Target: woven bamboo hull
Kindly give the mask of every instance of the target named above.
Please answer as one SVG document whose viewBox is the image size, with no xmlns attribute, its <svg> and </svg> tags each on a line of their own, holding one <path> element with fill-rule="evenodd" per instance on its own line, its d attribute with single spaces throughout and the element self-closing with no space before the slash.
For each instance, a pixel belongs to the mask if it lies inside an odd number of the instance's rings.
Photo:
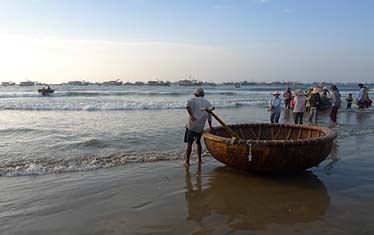
<svg viewBox="0 0 374 235">
<path fill-rule="evenodd" d="M 273 124 L 263 123 L 261 124 L 243 124 L 230 126 L 236 133 L 240 135 L 241 140 L 233 144 L 231 139 L 222 127 L 218 127 L 211 130 L 206 130 L 203 134 L 206 146 L 211 155 L 219 161 L 225 164 L 239 169 L 257 172 L 286 172 L 301 171 L 317 165 L 324 160 L 329 155 L 333 142 L 336 137 L 336 133 L 330 129 L 320 127 L 283 124 Z"/>
</svg>

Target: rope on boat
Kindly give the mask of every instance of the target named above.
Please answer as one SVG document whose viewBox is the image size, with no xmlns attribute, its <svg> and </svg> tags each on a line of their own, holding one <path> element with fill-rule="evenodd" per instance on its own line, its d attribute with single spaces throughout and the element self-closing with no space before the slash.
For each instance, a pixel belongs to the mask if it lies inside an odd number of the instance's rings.
<svg viewBox="0 0 374 235">
<path fill-rule="evenodd" d="M 252 143 L 247 143 L 247 145 L 249 148 L 248 156 L 248 160 L 249 162 L 252 161 Z"/>
<path fill-rule="evenodd" d="M 232 145 L 234 145 L 236 141 L 236 137 L 232 137 L 230 143 Z"/>
</svg>

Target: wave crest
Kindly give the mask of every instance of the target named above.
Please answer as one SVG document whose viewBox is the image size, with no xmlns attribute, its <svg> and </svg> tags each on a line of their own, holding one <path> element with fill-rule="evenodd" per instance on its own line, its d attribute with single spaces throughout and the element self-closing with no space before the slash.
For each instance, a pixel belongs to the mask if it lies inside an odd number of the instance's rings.
<svg viewBox="0 0 374 235">
<path fill-rule="evenodd" d="M 69 172 L 84 171 L 104 168 L 108 168 L 123 165 L 130 163 L 152 162 L 159 161 L 183 159 L 183 154 L 178 152 L 169 152 L 167 153 L 132 154 L 115 153 L 110 155 L 101 157 L 95 156 L 88 156 L 76 159 L 53 159 L 41 158 L 37 159 L 21 160 L 0 164 L 0 176 L 4 176 L 11 177 L 15 176 L 38 175 L 43 175 L 47 174 Z"/>
</svg>

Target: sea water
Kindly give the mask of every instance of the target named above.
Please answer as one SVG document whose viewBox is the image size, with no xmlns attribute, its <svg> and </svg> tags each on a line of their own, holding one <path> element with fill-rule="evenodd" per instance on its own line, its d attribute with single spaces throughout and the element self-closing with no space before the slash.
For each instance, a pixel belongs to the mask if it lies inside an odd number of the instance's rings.
<svg viewBox="0 0 374 235">
<path fill-rule="evenodd" d="M 34 175 L 105 168 L 131 163 L 179 159 L 183 159 L 183 144 L 184 126 L 187 118 L 184 102 L 193 96 L 194 87 L 172 86 L 168 87 L 142 86 L 99 86 L 95 85 L 81 86 L 54 85 L 55 93 L 49 96 L 42 96 L 36 92 L 38 87 L 0 87 L 0 176 Z M 206 97 L 216 108 L 216 113 L 228 124 L 255 122 L 269 122 L 269 114 L 267 110 L 267 102 L 274 90 L 284 91 L 287 87 L 271 85 L 255 85 L 238 88 L 226 86 L 205 87 Z M 359 111 L 355 109 L 348 113 L 343 102 L 341 110 L 347 114 L 340 116 L 339 138 L 355 135 L 373 134 L 372 110 Z M 344 86 L 340 88 L 343 100 L 349 93 L 358 94 L 357 87 Z M 284 111 L 280 122 L 292 122 L 292 111 L 288 112 Z M 326 113 L 321 115 L 319 126 L 329 126 L 328 117 Z M 300 85 L 292 88 L 308 89 L 308 85 Z M 352 121 L 359 124 L 351 128 Z M 220 125 L 216 121 L 213 125 Z"/>
</svg>

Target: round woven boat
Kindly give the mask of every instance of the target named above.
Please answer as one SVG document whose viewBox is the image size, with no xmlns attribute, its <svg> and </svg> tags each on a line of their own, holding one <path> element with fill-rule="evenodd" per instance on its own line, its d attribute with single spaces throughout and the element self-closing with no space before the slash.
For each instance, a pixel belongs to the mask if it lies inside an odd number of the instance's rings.
<svg viewBox="0 0 374 235">
<path fill-rule="evenodd" d="M 206 146 L 211 155 L 219 161 L 227 165 L 240 169 L 257 172 L 286 172 L 301 171 L 317 165 L 324 160 L 329 155 L 333 142 L 337 135 L 334 131 L 328 128 L 313 126 L 282 124 L 257 123 L 249 124 L 230 125 L 229 127 L 240 136 L 240 140 L 234 140 L 223 127 L 217 127 L 205 130 L 203 135 Z"/>
</svg>

